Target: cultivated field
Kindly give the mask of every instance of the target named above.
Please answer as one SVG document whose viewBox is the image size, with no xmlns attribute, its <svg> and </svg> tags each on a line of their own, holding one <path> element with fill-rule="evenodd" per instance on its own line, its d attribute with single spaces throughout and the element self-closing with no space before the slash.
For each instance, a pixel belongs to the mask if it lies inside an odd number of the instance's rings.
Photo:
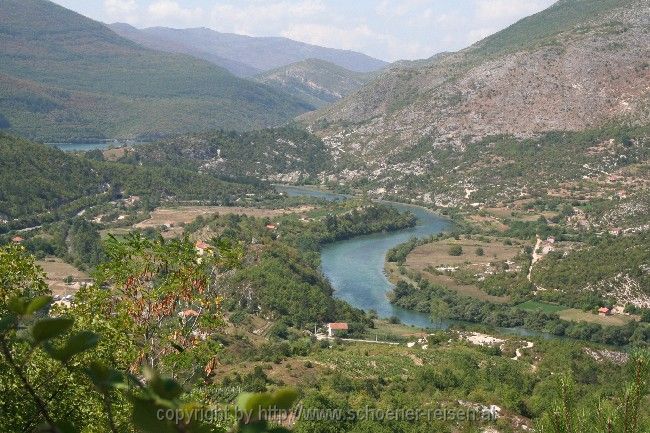
<svg viewBox="0 0 650 433">
<path fill-rule="evenodd" d="M 178 235 L 184 230 L 180 226 L 191 222 L 200 216 L 209 216 L 217 214 L 233 214 L 250 216 L 263 218 L 267 217 L 271 218 L 280 216 L 291 213 L 306 213 L 314 208 L 311 206 L 301 206 L 292 208 L 280 209 L 268 209 L 245 207 L 205 206 L 184 206 L 172 208 L 159 208 L 153 211 L 150 218 L 138 223 L 133 227 L 142 229 L 152 227 L 166 226 L 171 229 L 166 232 L 166 237 Z"/>
<path fill-rule="evenodd" d="M 42 267 L 46 274 L 46 282 L 55 295 L 62 295 L 71 294 L 77 291 L 82 283 L 86 283 L 91 281 L 88 275 L 81 271 L 57 258 L 47 258 L 36 263 Z M 72 282 L 69 284 L 64 281 L 69 277 L 72 277 Z"/>
<path fill-rule="evenodd" d="M 496 303 L 503 303 L 508 302 L 509 298 L 504 296 L 493 296 L 489 295 L 476 286 L 469 284 L 461 284 L 453 279 L 453 271 L 461 267 L 478 274 L 491 272 L 491 263 L 511 260 L 520 252 L 524 245 L 504 245 L 501 241 L 489 238 L 490 242 L 462 238 L 458 241 L 452 238 L 423 245 L 415 248 L 408 256 L 406 260 L 407 268 L 419 272 L 431 282 L 445 286 L 467 296 Z M 451 255 L 449 249 L 455 245 L 462 247 L 462 254 L 458 256 Z M 484 251 L 482 256 L 475 253 L 479 247 Z M 440 272 L 431 272 L 435 268 Z"/>
<path fill-rule="evenodd" d="M 577 309 L 567 309 L 558 313 L 561 319 L 569 321 L 579 322 L 581 321 L 600 324 L 606 326 L 623 326 L 635 320 L 634 316 L 630 316 L 618 314 L 606 316 L 602 316 L 591 312 Z"/>
</svg>

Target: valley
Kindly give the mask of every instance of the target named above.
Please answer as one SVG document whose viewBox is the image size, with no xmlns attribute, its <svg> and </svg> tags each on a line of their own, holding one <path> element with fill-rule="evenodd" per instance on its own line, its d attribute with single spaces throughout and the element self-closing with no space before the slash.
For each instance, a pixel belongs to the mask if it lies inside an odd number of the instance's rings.
<svg viewBox="0 0 650 433">
<path fill-rule="evenodd" d="M 209 2 L 0 0 L 0 430 L 11 433 L 422 433 L 645 433 L 650 431 L 650 19 L 647 0 L 560 0 L 556 2 L 360 2 Z"/>
</svg>

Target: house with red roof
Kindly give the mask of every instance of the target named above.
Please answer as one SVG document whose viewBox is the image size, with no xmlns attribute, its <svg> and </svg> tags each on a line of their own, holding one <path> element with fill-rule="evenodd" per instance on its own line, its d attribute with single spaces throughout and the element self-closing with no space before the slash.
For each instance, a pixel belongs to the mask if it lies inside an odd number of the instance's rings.
<svg viewBox="0 0 650 433">
<path fill-rule="evenodd" d="M 338 331 L 347 331 L 348 329 L 348 325 L 347 323 L 339 322 L 336 322 L 332 323 L 328 323 L 327 328 L 328 332 L 328 336 L 331 337 L 335 336 L 335 332 Z"/>
<path fill-rule="evenodd" d="M 196 248 L 198 254 L 201 255 L 203 255 L 204 254 L 206 250 L 210 249 L 211 247 L 210 245 L 203 241 L 200 240 L 195 243 L 195 250 Z"/>
</svg>

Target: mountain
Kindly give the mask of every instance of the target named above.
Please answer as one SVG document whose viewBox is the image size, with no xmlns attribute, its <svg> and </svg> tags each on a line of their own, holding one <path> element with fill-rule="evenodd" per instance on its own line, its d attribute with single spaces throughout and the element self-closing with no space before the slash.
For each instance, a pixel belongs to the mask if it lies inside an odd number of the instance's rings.
<svg viewBox="0 0 650 433">
<path fill-rule="evenodd" d="M 210 63 L 184 55 L 163 53 L 147 49 L 119 36 L 103 25 L 45 0 L 3 0 L 0 4 L 0 112 L 10 130 L 29 137 L 52 140 L 79 137 L 126 137 L 149 136 L 217 128 L 248 129 L 280 124 L 312 108 L 306 104 L 261 84 L 241 79 Z"/>
<path fill-rule="evenodd" d="M 358 89 L 372 78 L 376 74 L 354 72 L 328 62 L 316 59 L 309 59 L 285 66 L 258 75 L 254 78 L 260 82 L 268 85 L 293 96 L 317 107 L 321 107 L 336 101 Z"/>
<path fill-rule="evenodd" d="M 154 31 L 141 30 L 126 23 L 115 23 L 107 26 L 112 30 L 119 35 L 136 43 L 145 47 L 155 50 L 173 53 L 186 54 L 209 62 L 226 69 L 236 76 L 243 77 L 250 77 L 260 72 L 260 70 L 238 61 L 219 56 L 211 52 L 209 48 L 201 45 L 189 43 L 185 43 L 178 37 L 173 37 L 173 32 L 170 33 L 169 37 L 160 36 Z"/>
<path fill-rule="evenodd" d="M 524 19 L 460 52 L 447 54 L 409 66 L 391 68 L 353 94 L 332 105 L 302 116 L 300 120 L 324 140 L 339 163 L 329 180 L 360 184 L 370 182 L 380 191 L 414 196 L 446 205 L 477 202 L 506 196 L 524 198 L 544 193 L 567 194 L 555 188 L 561 179 L 596 176 L 598 166 L 618 170 L 624 161 L 631 165 L 632 151 L 641 161 L 648 130 L 636 128 L 650 123 L 649 83 L 650 79 L 650 20 L 646 0 L 562 0 L 544 11 Z M 529 157 L 548 158 L 543 162 L 551 171 L 542 173 L 530 165 Z M 599 163 L 590 169 L 569 164 L 584 158 Z M 610 153 L 596 140 L 611 141 Z M 517 164 L 525 164 L 519 171 L 510 169 Z M 510 178 L 495 178 L 497 172 Z M 507 192 L 504 183 L 513 187 Z"/>
<path fill-rule="evenodd" d="M 387 63 L 361 53 L 345 50 L 327 48 L 304 43 L 281 37 L 253 37 L 219 32 L 205 28 L 175 29 L 163 27 L 157 27 L 138 29 L 127 24 L 115 23 L 108 26 L 120 35 L 150 48 L 164 51 L 188 54 L 208 61 L 228 69 L 234 74 L 246 77 L 312 58 L 323 60 L 355 72 L 372 72 L 385 67 Z"/>
</svg>

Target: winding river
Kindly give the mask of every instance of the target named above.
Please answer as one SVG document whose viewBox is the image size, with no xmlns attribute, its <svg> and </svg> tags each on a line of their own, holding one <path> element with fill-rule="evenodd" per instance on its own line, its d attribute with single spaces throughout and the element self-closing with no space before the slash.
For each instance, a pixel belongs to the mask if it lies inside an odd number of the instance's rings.
<svg viewBox="0 0 650 433">
<path fill-rule="evenodd" d="M 393 287 L 384 273 L 385 255 L 389 249 L 414 237 L 424 237 L 442 232 L 452 226 L 449 221 L 421 207 L 391 202 L 381 202 L 403 211 L 409 210 L 418 218 L 417 226 L 409 229 L 358 237 L 330 244 L 324 247 L 321 253 L 322 271 L 335 289 L 335 296 L 347 302 L 353 306 L 368 311 L 375 310 L 381 318 L 396 316 L 405 324 L 425 328 L 446 328 L 450 324 L 446 321 L 432 321 L 428 315 L 398 308 L 390 304 L 386 295 Z M 306 195 L 329 200 L 343 200 L 347 196 L 305 188 L 277 185 L 277 190 L 291 196 Z"/>
</svg>

